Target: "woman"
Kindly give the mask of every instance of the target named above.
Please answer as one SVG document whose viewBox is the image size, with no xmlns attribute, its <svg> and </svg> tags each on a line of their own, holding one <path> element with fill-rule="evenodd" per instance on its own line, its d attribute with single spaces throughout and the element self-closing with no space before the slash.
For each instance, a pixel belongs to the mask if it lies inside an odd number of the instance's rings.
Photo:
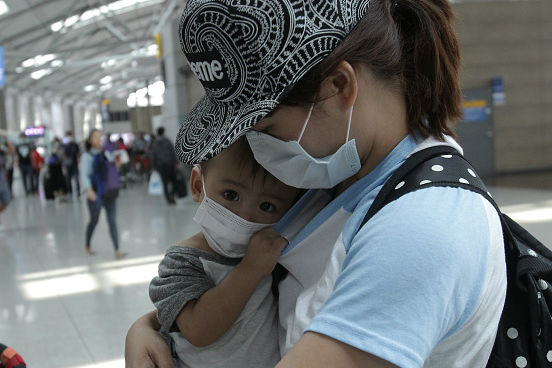
<svg viewBox="0 0 552 368">
<path fill-rule="evenodd" d="M 120 251 L 117 226 L 116 221 L 116 202 L 120 185 L 120 180 L 114 163 L 108 152 L 102 151 L 101 131 L 94 129 L 90 133 L 86 145 L 86 151 L 81 158 L 81 167 L 83 190 L 86 191 L 90 220 L 87 226 L 85 248 L 87 255 L 93 255 L 94 253 L 91 249 L 91 239 L 99 218 L 102 206 L 105 208 L 111 237 L 115 251 L 115 256 L 118 260 L 122 258 L 127 254 Z"/>
<path fill-rule="evenodd" d="M 53 199 L 63 199 L 66 193 L 66 181 L 65 177 L 63 173 L 63 168 L 61 154 L 61 141 L 57 136 L 52 142 L 51 150 L 51 154 L 47 162 L 48 166 L 48 174 L 49 190 L 46 191 L 47 193 L 51 191 L 53 194 Z M 35 168 L 36 171 L 40 171 L 39 165 L 38 170 Z M 34 162 L 38 160 L 33 160 Z M 48 198 L 48 195 L 45 197 Z"/>
<path fill-rule="evenodd" d="M 481 196 L 459 188 L 434 187 L 410 193 L 389 204 L 360 229 L 361 222 L 382 185 L 410 154 L 425 147 L 444 143 L 462 150 L 453 139 L 450 124 L 461 116 L 461 95 L 458 76 L 460 60 L 458 43 L 452 28 L 453 13 L 447 0 L 264 1 L 231 6 L 229 1 L 188 1 L 181 23 L 181 44 L 191 67 L 204 86 L 208 95 L 191 111 L 177 138 L 178 157 L 188 163 L 209 159 L 245 133 L 258 162 L 286 184 L 304 188 L 334 188 L 334 190 L 310 190 L 275 227 L 291 241 L 279 261 L 290 273 L 279 285 L 280 346 L 283 357 L 277 367 L 484 367 L 491 352 L 505 296 L 505 267 L 501 227 L 496 212 Z M 145 367 L 153 360 L 159 367 L 171 366 L 168 353 L 154 329 L 158 327 L 154 311 L 138 320 L 127 334 L 127 367 Z"/>
</svg>

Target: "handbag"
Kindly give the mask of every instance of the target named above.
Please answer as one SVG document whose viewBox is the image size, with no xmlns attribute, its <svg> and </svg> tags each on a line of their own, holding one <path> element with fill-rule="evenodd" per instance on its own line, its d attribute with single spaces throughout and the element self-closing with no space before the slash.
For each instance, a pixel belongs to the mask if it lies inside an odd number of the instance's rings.
<svg viewBox="0 0 552 368">
<path fill-rule="evenodd" d="M 148 184 L 148 194 L 151 195 L 161 195 L 163 192 L 161 177 L 158 171 L 154 170 L 153 170 L 150 176 L 150 178 Z"/>
</svg>

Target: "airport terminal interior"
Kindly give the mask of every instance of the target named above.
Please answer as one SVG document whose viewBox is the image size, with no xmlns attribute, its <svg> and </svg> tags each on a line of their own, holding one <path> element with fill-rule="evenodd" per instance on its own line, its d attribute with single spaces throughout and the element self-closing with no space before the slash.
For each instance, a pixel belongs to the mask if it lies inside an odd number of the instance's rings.
<svg viewBox="0 0 552 368">
<path fill-rule="evenodd" d="M 11 201 L 0 214 L 0 342 L 16 349 L 31 367 L 60 367 L 92 368 L 124 367 L 124 340 L 129 327 L 140 316 L 153 309 L 147 290 L 167 247 L 191 236 L 200 229 L 192 219 L 197 206 L 182 187 L 169 202 L 164 198 L 157 175 L 153 178 L 148 146 L 159 127 L 165 127 L 165 135 L 174 142 L 180 121 L 204 93 L 180 49 L 177 28 L 186 0 L 0 0 L 0 148 L 3 166 L 1 174 L 10 182 Z M 468 158 L 481 175 L 503 211 L 552 249 L 552 45 L 552 3 L 548 0 L 512 1 L 458 0 L 452 2 L 463 56 L 464 119 L 457 124 L 459 140 Z M 74 141 L 82 153 L 85 139 L 93 128 L 103 131 L 102 145 L 113 145 L 121 154 L 120 176 L 122 185 L 116 202 L 120 255 L 116 256 L 110 235 L 106 213 L 103 209 L 91 241 L 91 255 L 85 250 L 85 230 L 90 217 L 85 194 L 79 195 L 76 178 L 68 182 L 62 151 Z M 15 158 L 20 145 L 27 144 L 33 159 L 27 173 Z M 182 164 L 176 168 L 180 184 L 186 185 L 191 167 Z"/>
</svg>

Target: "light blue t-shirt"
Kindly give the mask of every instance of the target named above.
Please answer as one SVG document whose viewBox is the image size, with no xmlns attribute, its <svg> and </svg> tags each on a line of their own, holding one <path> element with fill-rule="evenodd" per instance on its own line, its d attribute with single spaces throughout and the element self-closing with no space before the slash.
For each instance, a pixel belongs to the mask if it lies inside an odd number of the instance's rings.
<svg viewBox="0 0 552 368">
<path fill-rule="evenodd" d="M 289 252 L 318 228 L 339 209 L 351 212 L 343 228 L 340 240 L 345 252 L 341 273 L 336 279 L 333 291 L 305 330 L 326 335 L 386 360 L 400 367 L 475 367 L 474 362 L 484 366 L 492 345 L 505 294 L 505 276 L 500 223 L 491 205 L 479 195 L 460 188 L 433 187 L 407 194 L 383 208 L 359 231 L 359 226 L 374 199 L 387 179 L 417 147 L 418 143 L 409 135 L 371 173 L 361 179 L 328 204 L 293 240 L 283 254 Z M 285 229 L 294 219 L 294 207 L 276 226 L 277 230 Z M 467 347 L 476 351 L 469 354 L 463 351 Z M 311 264 L 305 259 L 305 267 L 317 267 Z M 476 332 L 486 327 L 490 330 L 484 333 Z M 298 208 L 304 207 L 306 203 L 298 203 Z M 464 361 L 462 355 L 470 357 Z"/>
</svg>

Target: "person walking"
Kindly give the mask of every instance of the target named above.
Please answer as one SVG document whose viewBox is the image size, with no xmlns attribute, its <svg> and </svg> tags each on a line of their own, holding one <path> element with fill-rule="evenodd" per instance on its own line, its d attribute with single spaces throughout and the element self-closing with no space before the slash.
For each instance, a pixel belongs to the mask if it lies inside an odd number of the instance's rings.
<svg viewBox="0 0 552 368">
<path fill-rule="evenodd" d="M 22 179 L 25 192 L 26 195 L 31 195 L 33 192 L 34 183 L 33 185 L 33 168 L 31 158 L 31 150 L 32 148 L 25 133 L 20 133 L 20 139 L 19 144 L 16 146 L 17 160 Z"/>
<path fill-rule="evenodd" d="M 72 197 L 73 189 L 73 179 L 75 182 L 77 198 L 80 196 L 79 166 L 79 162 L 80 150 L 79 145 L 75 142 L 73 136 L 72 131 L 67 131 L 65 136 L 63 140 L 63 164 L 65 172 L 66 188 L 68 195 Z"/>
<path fill-rule="evenodd" d="M 14 167 L 16 160 L 16 149 L 7 136 L 5 139 L 3 146 L 3 150 L 5 154 L 5 160 L 6 174 L 10 193 L 12 193 L 13 175 Z"/>
<path fill-rule="evenodd" d="M 160 174 L 163 185 L 164 196 L 168 204 L 173 205 L 175 204 L 175 192 L 177 179 L 176 176 L 176 166 L 177 160 L 172 142 L 164 135 L 165 131 L 164 127 L 159 127 L 157 130 L 157 136 L 152 144 L 151 151 L 153 169 L 157 170 Z"/>
<path fill-rule="evenodd" d="M 1 147 L 0 150 L 0 213 L 2 213 L 8 206 L 11 200 L 11 191 L 9 185 L 6 169 L 8 155 L 7 151 L 8 147 Z M 0 222 L 0 230 L 2 229 L 2 225 Z"/>
<path fill-rule="evenodd" d="M 463 188 L 426 186 L 426 177 L 420 179 L 421 189 L 397 198 L 364 223 L 365 216 L 384 184 L 412 154 L 429 147 L 444 145 L 460 153 L 462 149 L 454 139 L 453 123 L 461 118 L 460 49 L 453 25 L 454 17 L 450 0 L 255 0 L 187 0 L 180 23 L 180 43 L 191 68 L 207 93 L 185 117 L 175 143 L 178 159 L 189 164 L 209 161 L 245 134 L 258 164 L 289 186 L 310 189 L 273 228 L 290 241 L 278 260 L 290 273 L 279 283 L 280 360 L 276 368 L 314 367 L 423 368 L 485 368 L 491 354 L 506 295 L 506 269 L 502 229 L 499 217 L 492 204 L 479 194 Z M 138 320 L 129 330 L 126 347 L 127 367 L 171 366 L 169 349 L 158 333 L 159 323 L 154 310 Z M 443 155 L 441 164 L 428 168 L 437 182 L 441 171 L 447 172 L 449 155 Z M 470 170 L 458 181 L 462 183 L 479 178 Z M 412 184 L 401 182 L 394 189 Z"/>
<path fill-rule="evenodd" d="M 90 219 L 86 229 L 85 240 L 85 249 L 87 254 L 92 255 L 96 253 L 91 250 L 91 239 L 99 218 L 102 207 L 105 207 L 110 235 L 112 240 L 116 258 L 120 259 L 127 255 L 120 251 L 117 225 L 116 220 L 116 202 L 121 184 L 117 169 L 110 153 L 106 151 L 102 150 L 101 131 L 95 129 L 90 132 L 86 145 L 86 150 L 81 157 L 81 168 L 83 191 L 86 191 L 87 203 Z"/>
</svg>

